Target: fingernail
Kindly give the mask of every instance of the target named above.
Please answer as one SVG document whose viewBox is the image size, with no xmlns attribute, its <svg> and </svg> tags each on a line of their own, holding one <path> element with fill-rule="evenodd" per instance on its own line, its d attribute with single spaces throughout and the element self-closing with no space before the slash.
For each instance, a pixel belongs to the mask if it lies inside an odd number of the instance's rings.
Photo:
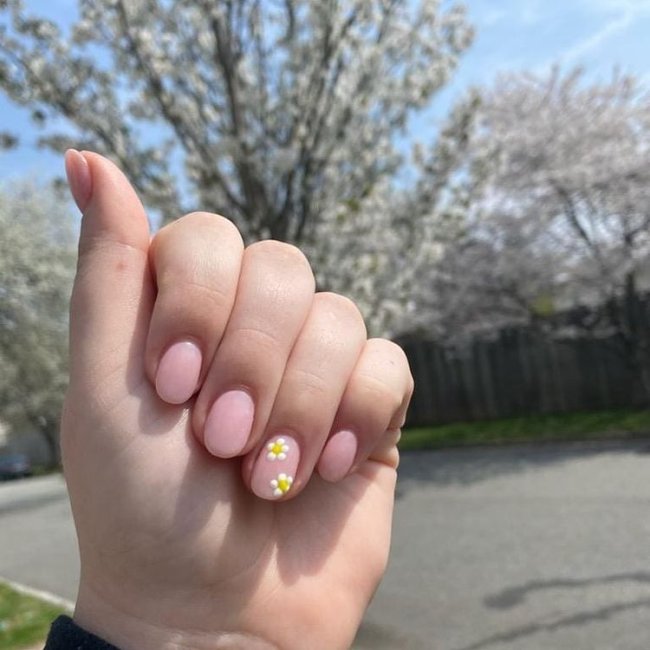
<svg viewBox="0 0 650 650">
<path fill-rule="evenodd" d="M 182 341 L 174 344 L 167 349 L 160 361 L 156 375 L 156 390 L 161 399 L 172 404 L 183 404 L 193 395 L 196 389 L 201 369 L 202 355 L 197 345 L 189 341 Z"/>
<path fill-rule="evenodd" d="M 209 452 L 216 456 L 223 458 L 229 458 L 238 455 L 246 445 L 252 428 L 254 416 L 254 403 L 250 395 L 242 390 L 231 390 L 221 395 L 213 404 L 206 419 L 204 430 L 204 443 Z"/>
<path fill-rule="evenodd" d="M 68 149 L 65 153 L 65 167 L 69 185 L 73 197 L 80 211 L 83 212 L 88 204 L 92 190 L 92 179 L 89 166 L 85 157 L 78 151 L 74 149 Z"/>
<path fill-rule="evenodd" d="M 252 473 L 251 484 L 252 491 L 258 496 L 265 499 L 279 499 L 292 489 L 293 484 L 300 458 L 299 446 L 293 438 L 287 435 L 280 434 L 269 439 L 261 450 Z"/>
<path fill-rule="evenodd" d="M 332 435 L 326 444 L 324 448 L 317 466 L 318 472 L 323 479 L 332 482 L 336 482 L 342 480 L 349 472 L 354 462 L 357 452 L 358 444 L 356 435 L 352 432 L 348 430 L 343 430 Z"/>
</svg>

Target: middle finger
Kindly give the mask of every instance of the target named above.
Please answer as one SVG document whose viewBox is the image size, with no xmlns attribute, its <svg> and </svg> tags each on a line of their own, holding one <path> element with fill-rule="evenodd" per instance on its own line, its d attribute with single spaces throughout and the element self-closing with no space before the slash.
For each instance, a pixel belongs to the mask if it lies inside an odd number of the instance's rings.
<svg viewBox="0 0 650 650">
<path fill-rule="evenodd" d="M 314 293 L 315 280 L 307 259 L 299 249 L 289 244 L 266 239 L 251 245 L 245 250 L 234 306 L 224 334 L 197 400 L 193 415 L 194 430 L 209 452 L 221 458 L 230 458 L 241 454 L 251 447 L 263 432 L 290 352 L 310 309 Z"/>
</svg>

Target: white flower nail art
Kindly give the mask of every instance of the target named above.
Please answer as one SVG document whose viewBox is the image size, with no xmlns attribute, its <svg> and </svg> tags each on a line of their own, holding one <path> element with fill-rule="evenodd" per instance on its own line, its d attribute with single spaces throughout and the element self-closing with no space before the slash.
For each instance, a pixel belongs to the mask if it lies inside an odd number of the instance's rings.
<svg viewBox="0 0 650 650">
<path fill-rule="evenodd" d="M 274 496 L 281 496 L 287 493 L 291 487 L 293 482 L 293 477 L 289 476 L 284 473 L 280 473 L 277 478 L 270 481 L 270 485 L 273 492 Z"/>
<path fill-rule="evenodd" d="M 285 438 L 280 437 L 273 441 L 269 442 L 267 445 L 268 454 L 267 452 L 267 459 L 272 461 L 276 460 L 285 460 L 289 451 L 289 447 L 286 443 Z"/>
</svg>

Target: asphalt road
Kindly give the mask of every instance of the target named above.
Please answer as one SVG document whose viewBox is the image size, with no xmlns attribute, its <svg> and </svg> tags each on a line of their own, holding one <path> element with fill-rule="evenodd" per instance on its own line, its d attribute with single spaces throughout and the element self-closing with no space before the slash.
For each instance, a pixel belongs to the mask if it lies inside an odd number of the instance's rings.
<svg viewBox="0 0 650 650">
<path fill-rule="evenodd" d="M 71 601 L 75 600 L 79 575 L 79 565 L 75 533 L 65 483 L 60 474 L 45 477 L 0 483 L 0 577 L 21 583 L 31 587 L 47 591 Z"/>
<path fill-rule="evenodd" d="M 650 644 L 650 440 L 624 444 L 612 443 L 453 451 L 404 455 L 400 474 L 391 565 L 363 623 L 355 649 L 434 650 L 647 650 Z M 59 476 L 0 485 L 0 575 L 74 600 L 78 570 L 75 541 L 63 483 Z"/>
</svg>

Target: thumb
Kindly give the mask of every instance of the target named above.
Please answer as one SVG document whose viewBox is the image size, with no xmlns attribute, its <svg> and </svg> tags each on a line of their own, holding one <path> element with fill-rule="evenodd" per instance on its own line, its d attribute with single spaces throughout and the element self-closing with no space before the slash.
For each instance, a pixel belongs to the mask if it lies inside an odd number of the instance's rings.
<svg viewBox="0 0 650 650">
<path fill-rule="evenodd" d="M 153 299 L 153 285 L 148 268 L 149 226 L 144 209 L 132 186 L 120 170 L 107 159 L 95 153 L 70 150 L 65 155 L 66 172 L 73 197 L 83 214 L 79 243 L 79 257 L 71 302 L 70 321 L 70 339 L 71 383 L 78 381 L 95 385 L 110 373 L 125 365 L 134 353 L 143 353 Z"/>
</svg>

